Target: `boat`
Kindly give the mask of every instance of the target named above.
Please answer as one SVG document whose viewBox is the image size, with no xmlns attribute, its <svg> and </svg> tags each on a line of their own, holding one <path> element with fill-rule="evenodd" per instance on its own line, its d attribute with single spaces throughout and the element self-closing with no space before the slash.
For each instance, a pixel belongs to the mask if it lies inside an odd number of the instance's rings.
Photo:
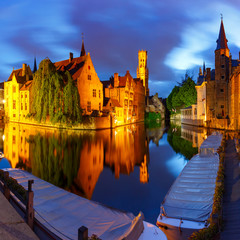
<svg viewBox="0 0 240 240">
<path fill-rule="evenodd" d="M 213 199 L 215 191 L 216 179 L 219 166 L 219 156 L 216 150 L 221 146 L 222 134 L 214 133 L 203 142 L 200 148 L 200 153 L 192 157 L 188 162 L 169 190 L 162 203 L 160 209 L 160 213 L 157 219 L 157 224 L 164 232 L 169 240 L 177 239 L 181 240 L 186 239 L 195 231 L 207 227 L 213 204 Z"/>
<path fill-rule="evenodd" d="M 40 239 L 78 239 L 78 229 L 83 226 L 87 228 L 89 237 L 96 235 L 103 240 L 118 240 L 122 239 L 129 240 L 167 240 L 166 236 L 158 227 L 143 220 L 143 214 L 141 213 L 137 216 L 135 216 L 131 213 L 122 211 L 108 207 L 100 203 L 86 199 L 55 186 L 43 180 L 38 178 L 26 171 L 19 169 L 8 168 L 3 170 L 9 172 L 9 176 L 17 180 L 20 185 L 27 189 L 29 180 L 33 180 L 35 182 L 32 186 L 34 197 L 33 205 L 35 214 L 34 223 L 34 231 Z M 22 217 L 24 214 L 25 206 L 12 194 L 11 201 L 10 201 Z"/>
</svg>

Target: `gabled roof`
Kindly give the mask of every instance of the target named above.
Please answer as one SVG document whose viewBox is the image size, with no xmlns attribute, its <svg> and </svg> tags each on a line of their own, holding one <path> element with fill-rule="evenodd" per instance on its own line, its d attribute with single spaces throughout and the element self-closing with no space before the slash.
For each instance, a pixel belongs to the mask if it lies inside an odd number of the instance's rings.
<svg viewBox="0 0 240 240">
<path fill-rule="evenodd" d="M 127 78 L 128 79 L 130 86 L 131 84 L 131 83 L 133 80 L 133 78 L 129 72 L 128 70 L 125 75 L 126 76 L 120 77 L 119 78 L 119 87 L 125 87 L 127 82 Z"/>
<path fill-rule="evenodd" d="M 224 49 L 228 48 L 227 41 L 224 28 L 223 21 L 222 19 L 221 21 L 220 29 L 219 34 L 219 36 L 217 42 L 217 46 L 216 50 L 223 49 Z"/>
<path fill-rule="evenodd" d="M 15 75 L 17 82 L 18 83 L 23 84 L 26 80 L 26 76 L 22 76 L 23 72 L 23 71 L 22 67 L 21 69 L 13 70 L 11 74 L 8 79 L 8 81 L 12 81 L 14 75 Z M 29 66 L 26 66 L 26 72 L 27 72 L 29 76 L 29 80 L 30 80 L 34 79 L 32 78 L 32 74 L 31 70 Z"/>
<path fill-rule="evenodd" d="M 30 88 L 32 84 L 32 80 L 30 80 L 25 83 L 24 84 L 21 88 L 20 91 L 29 90 L 29 88 Z"/>
<path fill-rule="evenodd" d="M 196 86 L 197 84 L 197 86 L 201 86 L 204 81 L 205 81 L 205 77 L 203 75 L 199 75 L 197 82 Z"/>
<path fill-rule="evenodd" d="M 116 107 L 122 107 L 119 102 L 119 101 L 115 99 L 111 99 L 111 101 L 115 108 Z"/>
<path fill-rule="evenodd" d="M 82 71 L 82 69 L 86 60 L 87 56 L 84 56 L 80 57 L 74 58 L 70 61 L 69 59 L 57 62 L 54 63 L 54 64 L 58 71 L 62 72 L 69 71 L 74 81 L 79 77 Z"/>
</svg>

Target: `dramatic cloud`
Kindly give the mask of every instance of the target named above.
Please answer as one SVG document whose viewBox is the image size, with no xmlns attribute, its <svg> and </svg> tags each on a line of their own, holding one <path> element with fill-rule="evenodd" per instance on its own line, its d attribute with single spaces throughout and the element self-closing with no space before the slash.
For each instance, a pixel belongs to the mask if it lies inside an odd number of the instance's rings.
<svg viewBox="0 0 240 240">
<path fill-rule="evenodd" d="M 105 0 L 101 1 L 93 0 L 84 1 L 74 0 L 44 0 L 40 1 L 22 0 L 0 1 L 0 25 L 1 29 L 0 48 L 0 81 L 6 80 L 10 74 L 13 68 L 20 68 L 24 61 L 32 67 L 35 54 L 39 63 L 44 58 L 49 57 L 53 62 L 68 58 L 69 51 L 73 52 L 75 56 L 79 56 L 80 52 L 82 32 L 85 40 L 86 52 L 90 52 L 96 70 L 101 80 L 106 80 L 117 71 L 122 76 L 128 69 L 135 78 L 137 65 L 137 56 L 138 50 L 144 49 L 148 51 L 148 65 L 150 76 L 150 93 L 154 94 L 157 90 L 159 96 L 166 97 L 176 83 L 180 81 L 186 70 L 194 71 L 196 79 L 198 67 L 205 61 L 208 67 L 214 67 L 214 52 L 220 24 L 220 13 L 223 14 L 225 28 L 230 50 L 234 57 L 238 57 L 238 48 L 240 48 L 240 35 L 238 29 L 238 25 L 240 21 L 239 2 L 232 0 L 209 1 L 205 0 L 194 2 L 189 0 L 183 1 L 170 0 L 166 1 L 147 0 Z"/>
</svg>

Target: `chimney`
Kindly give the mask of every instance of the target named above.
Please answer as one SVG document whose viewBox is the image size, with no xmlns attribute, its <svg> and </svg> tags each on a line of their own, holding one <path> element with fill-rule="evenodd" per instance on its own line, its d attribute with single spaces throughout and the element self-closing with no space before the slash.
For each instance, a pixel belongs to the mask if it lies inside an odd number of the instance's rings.
<svg viewBox="0 0 240 240">
<path fill-rule="evenodd" d="M 26 74 L 26 65 L 27 64 L 23 63 L 22 68 L 22 76 L 25 76 Z"/>
<path fill-rule="evenodd" d="M 126 72 L 126 74 L 129 74 L 130 73 L 128 69 Z"/>
<path fill-rule="evenodd" d="M 73 53 L 71 51 L 69 54 L 69 62 L 71 62 L 73 58 Z"/>
<path fill-rule="evenodd" d="M 118 73 L 114 73 L 114 87 L 119 87 L 119 78 Z"/>
<path fill-rule="evenodd" d="M 207 68 L 207 72 L 206 77 L 208 83 L 211 79 L 211 68 Z"/>
</svg>

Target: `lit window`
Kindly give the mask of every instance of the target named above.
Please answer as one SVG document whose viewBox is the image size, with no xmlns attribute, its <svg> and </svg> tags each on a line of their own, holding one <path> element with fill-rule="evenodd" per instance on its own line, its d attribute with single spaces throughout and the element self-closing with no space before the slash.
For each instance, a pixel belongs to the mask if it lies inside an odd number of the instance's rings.
<svg viewBox="0 0 240 240">
<path fill-rule="evenodd" d="M 21 110 L 23 110 L 23 103 L 21 103 Z"/>
<path fill-rule="evenodd" d="M 91 75 L 88 75 L 88 80 L 91 80 Z"/>
<path fill-rule="evenodd" d="M 25 110 L 27 110 L 27 103 L 25 103 Z"/>
<path fill-rule="evenodd" d="M 96 97 L 96 89 L 93 89 L 93 97 Z"/>
<path fill-rule="evenodd" d="M 17 92 L 16 91 L 16 86 L 13 86 L 13 93 Z"/>
<path fill-rule="evenodd" d="M 99 103 L 99 111 L 101 111 L 101 103 Z"/>
<path fill-rule="evenodd" d="M 91 110 L 91 102 L 89 100 L 87 103 L 87 111 L 90 112 Z"/>
<path fill-rule="evenodd" d="M 16 100 L 13 100 L 13 109 L 16 109 Z"/>
<path fill-rule="evenodd" d="M 101 90 L 99 90 L 99 98 L 101 98 Z"/>
</svg>

